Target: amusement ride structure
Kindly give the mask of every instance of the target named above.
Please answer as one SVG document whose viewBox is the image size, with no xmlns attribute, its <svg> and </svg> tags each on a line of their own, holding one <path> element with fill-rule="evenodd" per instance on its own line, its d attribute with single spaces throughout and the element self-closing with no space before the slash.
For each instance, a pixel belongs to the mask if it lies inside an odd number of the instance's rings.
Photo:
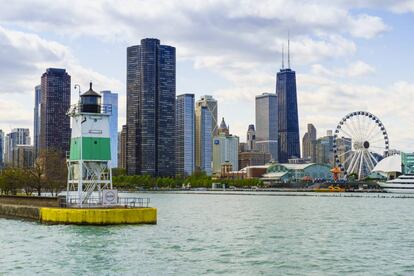
<svg viewBox="0 0 414 276">
<path fill-rule="evenodd" d="M 366 178 L 371 172 L 380 159 L 388 156 L 389 146 L 389 141 L 387 132 L 382 122 L 374 115 L 365 111 L 357 111 L 350 113 L 343 117 L 337 126 L 334 134 L 333 143 L 334 160 L 336 165 L 346 178 L 352 175 L 356 175 L 358 180 Z"/>
</svg>

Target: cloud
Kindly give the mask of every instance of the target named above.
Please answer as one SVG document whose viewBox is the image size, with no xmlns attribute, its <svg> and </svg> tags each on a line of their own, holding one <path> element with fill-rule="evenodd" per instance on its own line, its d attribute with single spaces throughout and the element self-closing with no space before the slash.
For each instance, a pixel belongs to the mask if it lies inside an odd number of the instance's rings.
<svg viewBox="0 0 414 276">
<path fill-rule="evenodd" d="M 64 46 L 52 41 L 47 41 L 36 35 L 22 32 L 8 30 L 0 26 L 0 76 L 3 81 L 0 82 L 0 93 L 21 93 L 38 81 L 35 81 L 36 73 L 44 66 L 45 62 L 52 64 L 63 60 L 71 58 L 69 52 Z"/>
<path fill-rule="evenodd" d="M 230 83 L 231 87 L 223 88 L 220 94 L 224 94 L 225 89 L 238 90 L 256 86 L 256 90 L 266 90 L 274 84 L 275 64 L 280 64 L 281 50 L 286 44 L 288 29 L 291 37 L 292 64 L 310 64 L 354 55 L 357 48 L 350 35 L 372 37 L 379 33 L 379 27 L 367 28 L 374 23 L 379 26 L 382 21 L 378 17 L 375 21 L 370 17 L 350 13 L 350 7 L 339 5 L 327 5 L 309 1 L 238 1 L 234 0 L 220 1 L 216 0 L 168 1 L 149 2 L 145 1 L 123 1 L 121 5 L 116 1 L 58 1 L 38 0 L 35 4 L 29 1 L 19 1 L 11 3 L 4 3 L 0 12 L 0 24 L 19 27 L 22 31 L 20 36 L 34 42 L 33 48 L 22 43 L 10 47 L 18 50 L 20 54 L 12 53 L 10 57 L 21 56 L 25 53 L 35 53 L 38 57 L 21 58 L 13 66 L 22 77 L 22 70 L 18 69 L 19 65 L 26 69 L 27 74 L 17 82 L 23 86 L 13 85 L 7 88 L 3 84 L 3 89 L 27 92 L 32 89 L 33 83 L 38 82 L 38 74 L 49 65 L 67 67 L 71 74 L 83 72 L 73 76 L 74 81 L 83 82 L 93 79 L 97 82 L 109 82 L 107 77 L 98 75 L 96 70 L 86 69 L 71 55 L 71 51 L 62 45 L 29 33 L 53 33 L 57 36 L 77 40 L 93 37 L 107 43 L 117 42 L 126 45 L 137 44 L 140 37 L 159 37 L 163 43 L 176 46 L 178 59 L 192 61 L 195 68 L 207 69 L 218 74 Z M 124 91 L 124 80 L 120 81 L 111 79 L 109 83 L 115 90 Z M 366 25 L 367 30 L 360 33 L 355 31 L 358 23 Z M 21 79 L 27 80 L 24 85 Z"/>
<path fill-rule="evenodd" d="M 391 6 L 391 10 L 397 13 L 414 13 L 414 1 L 410 0 L 405 0 L 401 1 L 397 1 Z"/>
<path fill-rule="evenodd" d="M 118 80 L 99 73 L 99 69 L 84 66 L 73 54 L 71 50 L 62 44 L 44 38 L 43 34 L 59 37 L 63 41 L 70 39 L 77 41 L 96 39 L 104 45 L 111 43 L 126 45 L 138 44 L 141 37 L 159 37 L 163 43 L 176 46 L 178 59 L 193 62 L 195 69 L 208 69 L 226 80 L 228 84 L 213 93 L 219 100 L 238 104 L 223 110 L 223 114 L 236 120 L 251 121 L 253 117 L 243 117 L 247 108 L 254 109 L 254 96 L 263 92 L 274 92 L 276 67 L 280 64 L 282 46 L 286 46 L 288 30 L 291 38 L 292 65 L 311 66 L 311 72 L 297 75 L 301 122 L 301 126 L 309 122 L 320 122 L 321 129 L 332 128 L 343 115 L 354 109 L 372 109 L 378 116 L 398 121 L 404 121 L 398 116 L 405 116 L 399 108 L 397 113 L 392 110 L 400 103 L 391 95 L 399 95 L 405 108 L 410 109 L 406 104 L 413 87 L 410 83 L 396 82 L 386 88 L 352 83 L 352 79 L 374 74 L 376 69 L 363 61 L 353 59 L 358 51 L 357 44 L 359 38 L 370 40 L 392 29 L 380 16 L 369 14 L 373 10 L 389 10 L 400 13 L 414 11 L 412 1 L 399 0 L 393 1 L 380 0 L 296 1 L 283 0 L 243 1 L 230 0 L 144 1 L 61 1 L 1 1 L 0 24 L 0 35 L 0 93 L 21 93 L 32 96 L 34 86 L 40 81 L 40 75 L 49 66 L 67 68 L 72 77 L 73 83 L 80 83 L 84 88 L 90 79 L 94 81 L 96 89 L 112 89 L 120 92 L 120 122 L 124 121 L 125 109 L 125 79 Z M 236 133 L 244 138 L 247 124 L 229 122 Z M 406 142 L 404 134 L 391 122 L 393 135 Z M 346 64 L 342 67 L 329 68 L 326 63 L 346 59 Z M 29 103 L 25 108 L 31 110 L 33 104 Z M 7 121 L 6 117 L 0 114 L 1 121 Z"/>
<path fill-rule="evenodd" d="M 360 77 L 376 73 L 376 69 L 372 66 L 360 60 L 348 64 L 345 68 L 335 68 L 329 69 L 321 64 L 312 64 L 311 69 L 312 74 L 320 76 L 332 77 L 345 78 L 353 78 Z"/>
<path fill-rule="evenodd" d="M 2 98 L 1 104 L 0 121 L 0 128 L 9 129 L 11 125 L 14 127 L 32 127 L 32 123 L 27 124 L 33 120 L 34 92 L 34 87 L 40 83 L 41 75 L 45 72 L 46 68 L 55 67 L 66 68 L 68 72 L 72 77 L 72 87 L 75 83 L 79 83 L 85 89 L 89 81 L 93 81 L 96 90 L 112 89 L 116 91 L 124 91 L 124 84 L 116 79 L 105 76 L 89 68 L 82 66 L 67 47 L 59 43 L 44 39 L 35 34 L 18 31 L 10 30 L 0 26 L 0 94 Z M 120 113 L 124 119 L 124 113 L 125 107 L 123 97 L 120 97 Z M 72 102 L 75 102 L 75 93 L 73 93 Z M 20 102 L 15 100 L 20 98 Z"/>
<path fill-rule="evenodd" d="M 390 30 L 390 27 L 386 25 L 380 17 L 374 16 L 370 16 L 365 14 L 361 14 L 354 18 L 350 22 L 350 31 L 353 36 L 363 38 L 370 39 L 380 34 Z"/>
<path fill-rule="evenodd" d="M 350 77 L 354 77 L 368 75 L 374 73 L 375 73 L 375 68 L 368 64 L 362 61 L 357 61 L 357 62 L 350 64 L 348 68 L 346 69 L 344 73 Z"/>
<path fill-rule="evenodd" d="M 318 130 L 320 135 L 324 135 L 325 131 L 330 129 L 334 129 L 341 119 L 350 112 L 360 110 L 368 111 L 374 114 L 382 120 L 388 132 L 390 139 L 390 147 L 408 151 L 412 150 L 413 144 L 410 139 L 414 130 L 410 128 L 411 124 L 411 105 L 414 99 L 414 83 L 398 81 L 386 87 L 381 87 L 373 85 L 368 85 L 356 84 L 339 80 L 333 80 L 329 82 L 315 84 L 311 80 L 316 76 L 308 75 L 298 75 L 298 98 L 301 132 L 302 136 L 306 131 L 306 123 L 314 123 Z"/>
</svg>

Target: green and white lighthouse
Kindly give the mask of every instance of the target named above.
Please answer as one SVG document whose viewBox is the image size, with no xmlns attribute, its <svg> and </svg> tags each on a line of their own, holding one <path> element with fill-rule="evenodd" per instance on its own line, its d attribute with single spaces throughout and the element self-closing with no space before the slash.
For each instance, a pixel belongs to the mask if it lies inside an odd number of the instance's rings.
<svg viewBox="0 0 414 276">
<path fill-rule="evenodd" d="M 72 117 L 72 129 L 70 149 L 70 153 L 67 161 L 68 169 L 67 204 L 76 206 L 103 204 L 108 203 L 105 199 L 111 199 L 116 200 L 117 194 L 112 189 L 111 158 L 110 135 L 110 128 L 109 119 L 111 115 L 111 105 L 101 105 L 101 95 L 92 90 L 92 83 L 90 83 L 90 87 L 88 91 L 80 95 L 79 103 L 72 106 L 68 112 L 68 116 Z M 109 191 L 109 197 L 104 194 Z"/>
</svg>

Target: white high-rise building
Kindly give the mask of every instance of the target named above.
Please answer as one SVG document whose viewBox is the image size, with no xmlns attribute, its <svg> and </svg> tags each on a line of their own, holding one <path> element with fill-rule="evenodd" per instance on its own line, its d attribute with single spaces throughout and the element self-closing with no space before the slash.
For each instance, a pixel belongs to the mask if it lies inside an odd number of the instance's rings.
<svg viewBox="0 0 414 276">
<path fill-rule="evenodd" d="M 256 140 L 255 144 L 257 149 L 262 152 L 271 154 L 271 158 L 275 161 L 279 160 L 278 159 L 278 99 L 276 94 L 266 93 L 262 93 L 264 94 L 256 96 Z"/>
<path fill-rule="evenodd" d="M 238 171 L 238 163 L 239 141 L 239 137 L 229 134 L 229 129 L 225 122 L 223 117 L 222 122 L 218 131 L 218 135 L 214 137 L 213 142 L 213 173 L 217 174 L 221 172 L 221 166 L 225 163 L 231 162 L 233 172 L 234 171 Z"/>
<path fill-rule="evenodd" d="M 190 175 L 194 172 L 195 166 L 195 111 L 194 94 L 185 94 L 177 96 L 176 102 L 176 165 L 177 175 L 185 176 Z"/>
<path fill-rule="evenodd" d="M 105 105 L 111 105 L 111 115 L 109 119 L 110 127 L 111 150 L 111 167 L 113 168 L 117 168 L 118 166 L 118 94 L 110 91 L 101 91 L 102 99 L 102 103 Z"/>
</svg>

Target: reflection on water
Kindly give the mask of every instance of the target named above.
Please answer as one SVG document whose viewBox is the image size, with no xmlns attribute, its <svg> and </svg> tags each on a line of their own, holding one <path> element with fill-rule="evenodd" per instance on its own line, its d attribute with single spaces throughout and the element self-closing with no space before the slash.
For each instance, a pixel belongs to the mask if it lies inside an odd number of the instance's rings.
<svg viewBox="0 0 414 276">
<path fill-rule="evenodd" d="M 298 197 L 206 195 L 144 194 L 151 197 L 152 205 L 158 208 L 158 225 L 97 226 L 45 225 L 27 221 L 0 219 L 0 274 L 52 274 L 57 272 L 63 275 L 78 274 L 127 274 L 163 275 L 168 274 L 193 275 L 200 274 L 259 274 L 272 275 L 276 273 L 285 275 L 312 274 L 342 274 L 346 273 L 363 274 L 414 274 L 414 239 L 411 234 L 414 227 L 414 199 L 378 198 Z"/>
</svg>

